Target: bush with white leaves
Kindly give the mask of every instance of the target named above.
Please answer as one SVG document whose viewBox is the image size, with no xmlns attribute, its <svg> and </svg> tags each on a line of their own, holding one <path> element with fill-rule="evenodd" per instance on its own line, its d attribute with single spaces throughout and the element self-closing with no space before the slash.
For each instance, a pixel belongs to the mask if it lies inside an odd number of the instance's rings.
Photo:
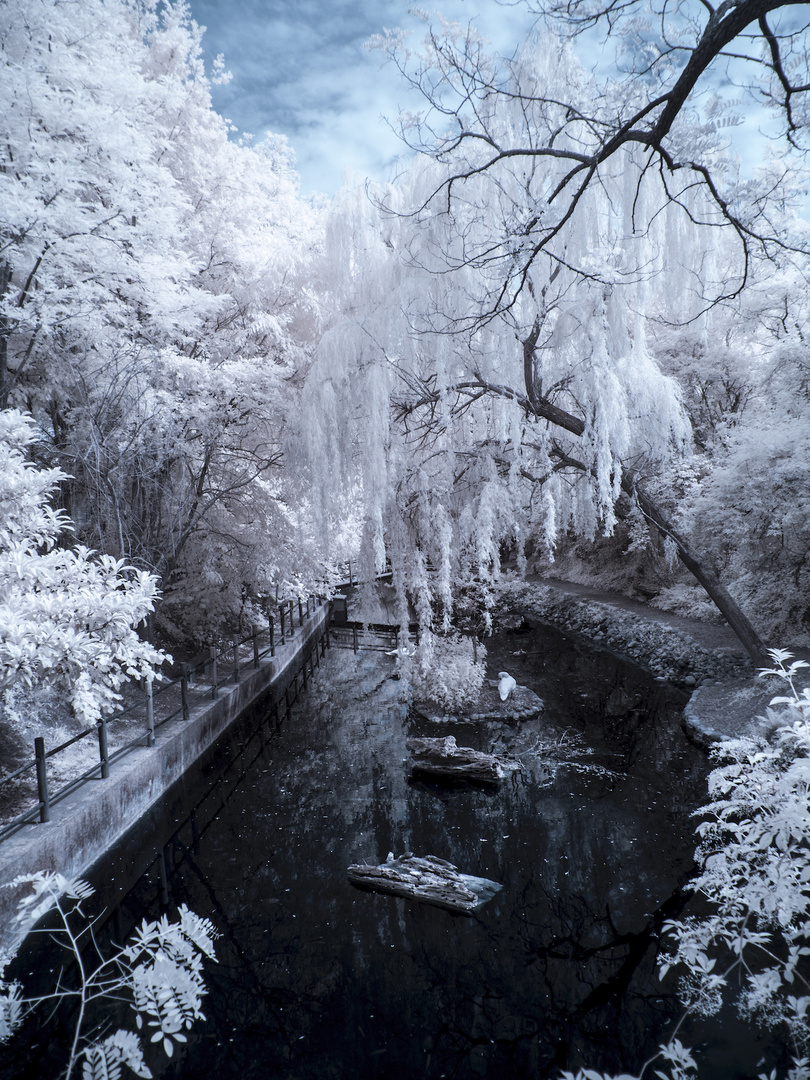
<svg viewBox="0 0 810 1080">
<path fill-rule="evenodd" d="M 120 687 L 128 678 L 152 678 L 166 656 L 139 638 L 134 629 L 153 609 L 157 591 L 156 577 L 106 555 L 98 555 L 84 547 L 62 547 L 71 525 L 65 514 L 50 504 L 63 473 L 58 469 L 39 469 L 25 458 L 37 437 L 34 419 L 16 409 L 0 411 L 0 691 L 18 682 L 28 686 L 55 680 L 66 687 L 75 714 L 88 725 L 114 709 Z"/>
<path fill-rule="evenodd" d="M 423 631 L 420 644 L 413 655 L 400 657 L 400 671 L 409 680 L 414 698 L 430 701 L 449 713 L 459 712 L 472 707 L 478 699 L 486 673 L 486 649 L 481 643 L 458 633 L 439 634 Z"/>
<path fill-rule="evenodd" d="M 710 802 L 695 812 L 704 819 L 697 829 L 701 841 L 696 856 L 701 870 L 693 886 L 710 904 L 710 913 L 664 924 L 674 951 L 660 962 L 661 978 L 673 967 L 682 970 L 678 994 L 686 1008 L 667 1046 L 662 1045 L 634 1076 L 610 1077 L 590 1069 L 561 1073 L 561 1080 L 640 1080 L 651 1073 L 661 1080 L 689 1080 L 700 1075 L 699 1062 L 677 1037 L 687 1017 L 715 1015 L 730 995 L 745 1018 L 782 1033 L 793 1055 L 785 1080 L 810 1080 L 810 842 L 810 688 L 797 689 L 796 673 L 810 666 L 785 650 L 771 649 L 774 667 L 761 671 L 760 675 L 780 678 L 789 691 L 772 699 L 766 715 L 768 734 L 756 739 L 747 737 L 718 744 L 713 753 L 719 765 L 709 776 Z M 780 1080 L 777 1069 L 759 1075 L 758 1080 Z"/>
<path fill-rule="evenodd" d="M 810 666 L 783 650 L 770 650 L 775 667 L 761 671 L 761 676 L 775 676 L 786 682 L 789 693 L 772 698 L 766 717 L 771 734 L 758 739 L 744 738 L 720 744 L 713 753 L 719 764 L 709 777 L 710 802 L 698 812 L 704 819 L 697 830 L 701 840 L 697 855 L 701 871 L 694 886 L 713 904 L 710 914 L 666 925 L 676 951 L 661 970 L 679 964 L 685 971 L 679 993 L 690 1012 L 706 1015 L 717 1013 L 728 993 L 734 993 L 741 1015 L 782 1032 L 793 1053 L 792 1080 L 810 1078 L 810 973 L 807 961 L 810 951 L 810 692 L 796 688 L 797 672 Z"/>
</svg>

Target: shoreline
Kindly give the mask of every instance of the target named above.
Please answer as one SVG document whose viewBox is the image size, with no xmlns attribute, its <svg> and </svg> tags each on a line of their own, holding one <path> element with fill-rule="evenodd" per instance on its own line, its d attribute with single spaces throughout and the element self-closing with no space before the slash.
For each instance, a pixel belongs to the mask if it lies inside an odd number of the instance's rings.
<svg viewBox="0 0 810 1080">
<path fill-rule="evenodd" d="M 688 736 L 704 748 L 728 739 L 761 736 L 768 726 L 761 720 L 772 697 L 782 690 L 775 680 L 763 680 L 730 628 L 668 613 L 629 598 L 585 585 L 547 578 L 505 581 L 499 589 L 499 613 L 495 616 L 494 627 L 506 632 L 534 619 L 581 638 L 593 646 L 627 659 L 651 673 L 657 680 L 669 682 L 692 694 L 684 710 L 683 726 Z"/>
</svg>

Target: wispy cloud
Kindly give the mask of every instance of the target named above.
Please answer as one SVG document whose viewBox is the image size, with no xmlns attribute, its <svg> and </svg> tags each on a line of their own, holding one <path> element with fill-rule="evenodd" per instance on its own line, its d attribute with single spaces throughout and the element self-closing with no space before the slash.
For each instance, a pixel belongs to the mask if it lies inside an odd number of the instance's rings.
<svg viewBox="0 0 810 1080">
<path fill-rule="evenodd" d="M 267 130 L 287 135 L 296 154 L 304 190 L 335 191 L 345 169 L 383 179 L 390 162 L 402 152 L 402 145 L 382 118 L 394 118 L 402 108 L 415 107 L 394 68 L 381 66 L 381 54 L 364 48 L 365 41 L 385 28 L 418 28 L 421 24 L 409 14 L 410 0 L 297 0 L 296 4 L 274 0 L 190 0 L 195 21 L 206 26 L 205 47 L 209 59 L 222 52 L 234 77 L 230 85 L 214 88 L 214 106 L 241 130 L 261 137 Z M 443 0 L 440 6 L 444 16 L 464 22 L 474 20 L 483 34 L 502 50 L 514 48 L 531 22 L 524 9 L 500 6 L 493 0 Z"/>
</svg>

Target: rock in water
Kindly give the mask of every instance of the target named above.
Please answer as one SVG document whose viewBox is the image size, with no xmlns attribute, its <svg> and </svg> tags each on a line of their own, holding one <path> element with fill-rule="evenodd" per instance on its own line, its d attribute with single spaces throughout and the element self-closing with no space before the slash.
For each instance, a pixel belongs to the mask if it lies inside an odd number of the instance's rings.
<svg viewBox="0 0 810 1080">
<path fill-rule="evenodd" d="M 458 714 L 447 714 L 437 704 L 427 701 L 417 701 L 412 703 L 413 711 L 422 718 L 431 722 L 464 721 L 496 721 L 517 722 L 531 720 L 539 716 L 544 708 L 543 701 L 532 691 L 523 685 L 517 685 L 506 701 L 502 701 L 498 692 L 498 683 L 494 680 L 487 680 L 481 691 L 477 702 Z"/>
<path fill-rule="evenodd" d="M 390 852 L 387 861 L 379 866 L 353 864 L 348 867 L 347 874 L 350 882 L 363 888 L 416 900 L 462 914 L 472 914 L 497 893 L 503 886 L 491 880 L 461 873 L 453 864 L 431 855 L 418 857 L 408 853 L 396 859 Z"/>
</svg>

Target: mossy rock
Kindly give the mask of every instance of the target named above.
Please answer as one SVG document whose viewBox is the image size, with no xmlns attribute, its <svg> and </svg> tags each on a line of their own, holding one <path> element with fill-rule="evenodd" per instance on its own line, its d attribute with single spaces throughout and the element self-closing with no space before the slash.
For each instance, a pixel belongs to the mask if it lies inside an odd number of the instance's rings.
<svg viewBox="0 0 810 1080">
<path fill-rule="evenodd" d="M 518 685 L 504 702 L 500 699 L 497 680 L 489 680 L 484 685 L 477 701 L 462 712 L 455 714 L 443 712 L 441 707 L 434 702 L 426 701 L 414 702 L 412 708 L 419 717 L 432 722 L 456 721 L 461 722 L 477 722 L 498 721 L 515 723 L 534 719 L 544 711 L 544 703 L 534 692 L 525 686 Z"/>
</svg>

